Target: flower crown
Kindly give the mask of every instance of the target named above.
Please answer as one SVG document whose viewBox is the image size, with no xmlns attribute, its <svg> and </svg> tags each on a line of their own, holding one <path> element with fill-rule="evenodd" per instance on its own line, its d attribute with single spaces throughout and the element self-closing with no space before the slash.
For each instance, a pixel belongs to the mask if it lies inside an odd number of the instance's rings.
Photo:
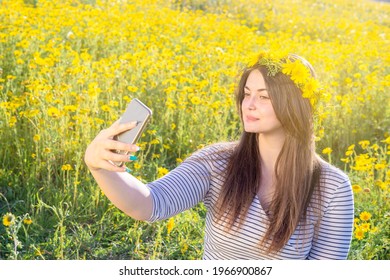
<svg viewBox="0 0 390 280">
<path fill-rule="evenodd" d="M 318 81 L 315 77 L 314 69 L 312 67 L 305 59 L 299 56 L 294 54 L 279 56 L 272 54 L 264 52 L 257 56 L 255 62 L 250 64 L 250 67 L 257 65 L 265 66 L 268 71 L 268 76 L 274 76 L 278 73 L 282 73 L 290 77 L 290 78 L 294 83 L 302 92 L 303 98 L 309 99 L 313 109 L 316 109 L 318 103 L 323 92 Z"/>
</svg>

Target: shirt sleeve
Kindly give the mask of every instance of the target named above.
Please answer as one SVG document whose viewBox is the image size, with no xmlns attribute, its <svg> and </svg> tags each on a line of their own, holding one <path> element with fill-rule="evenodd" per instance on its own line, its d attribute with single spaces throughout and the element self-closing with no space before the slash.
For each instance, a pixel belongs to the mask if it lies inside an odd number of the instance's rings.
<svg viewBox="0 0 390 280">
<path fill-rule="evenodd" d="M 209 189 L 210 181 L 210 166 L 206 159 L 203 158 L 205 151 L 200 151 L 191 156 L 183 162 L 176 168 L 163 177 L 147 185 L 150 189 L 153 202 L 153 208 L 152 215 L 148 221 L 153 222 L 159 220 L 163 220 L 173 216 L 194 206 L 203 200 Z"/>
<path fill-rule="evenodd" d="M 344 177 L 344 180 L 336 183 L 336 178 L 330 179 L 326 183 L 334 187 L 334 191 L 329 203 L 326 207 L 324 212 L 320 220 L 312 243 L 312 247 L 307 259 L 346 259 L 349 251 L 352 237 L 354 213 L 354 204 L 352 188 L 349 179 Z"/>
</svg>

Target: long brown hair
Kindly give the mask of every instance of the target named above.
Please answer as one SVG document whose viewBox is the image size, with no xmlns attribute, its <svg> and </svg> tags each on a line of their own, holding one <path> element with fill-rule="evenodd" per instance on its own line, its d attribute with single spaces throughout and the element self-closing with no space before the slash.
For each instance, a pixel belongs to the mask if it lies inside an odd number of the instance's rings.
<svg viewBox="0 0 390 280">
<path fill-rule="evenodd" d="M 239 113 L 242 119 L 242 109 L 241 105 L 244 97 L 244 88 L 249 74 L 254 70 L 259 70 L 264 78 L 265 82 L 275 113 L 285 132 L 286 136 L 285 141 L 276 162 L 274 173 L 275 177 L 275 191 L 269 207 L 269 226 L 261 245 L 267 245 L 264 251 L 270 253 L 279 251 L 287 242 L 297 227 L 299 222 L 306 218 L 306 211 L 308 207 L 314 190 L 319 183 L 320 169 L 320 164 L 315 152 L 313 124 L 313 111 L 309 100 L 302 97 L 302 92 L 286 74 L 278 73 L 274 76 L 270 76 L 265 66 L 257 64 L 244 70 L 236 92 L 236 101 Z M 235 223 L 240 227 L 254 198 L 259 191 L 261 176 L 261 165 L 258 138 L 258 134 L 243 132 L 240 140 L 231 153 L 225 172 L 225 179 L 217 205 L 217 217 L 227 223 L 227 229 L 231 229 Z M 314 70 L 310 68 L 312 75 L 314 75 Z M 294 56 L 291 60 L 299 58 Z"/>
</svg>

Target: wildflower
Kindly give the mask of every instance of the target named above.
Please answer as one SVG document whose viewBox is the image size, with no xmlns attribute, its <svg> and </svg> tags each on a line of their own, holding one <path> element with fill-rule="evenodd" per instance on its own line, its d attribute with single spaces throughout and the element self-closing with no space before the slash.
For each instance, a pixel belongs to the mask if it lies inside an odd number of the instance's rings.
<svg viewBox="0 0 390 280">
<path fill-rule="evenodd" d="M 371 218 L 371 214 L 369 212 L 365 211 L 359 214 L 361 215 L 359 216 L 362 221 L 367 221 Z"/>
<path fill-rule="evenodd" d="M 11 213 L 6 213 L 3 217 L 3 225 L 7 227 L 8 227 L 15 223 L 15 216 Z"/>
<path fill-rule="evenodd" d="M 110 107 L 107 105 L 102 105 L 101 107 L 102 111 L 107 112 L 111 111 L 110 110 Z"/>
<path fill-rule="evenodd" d="M 28 217 L 27 217 L 23 219 L 23 223 L 27 225 L 33 224 L 32 223 L 32 219 Z"/>
<path fill-rule="evenodd" d="M 358 185 L 352 185 L 353 192 L 358 193 L 362 191 L 362 188 Z"/>
<path fill-rule="evenodd" d="M 390 145 L 390 136 L 388 137 L 384 140 L 380 141 L 387 144 Z"/>
<path fill-rule="evenodd" d="M 174 218 L 170 218 L 168 221 L 167 226 L 167 230 L 168 236 L 174 227 Z"/>
<path fill-rule="evenodd" d="M 379 149 L 379 145 L 375 143 L 376 144 L 374 144 L 370 147 L 375 151 L 377 151 Z"/>
<path fill-rule="evenodd" d="M 187 253 L 188 248 L 188 244 L 187 243 L 183 243 L 181 247 L 181 252 L 183 255 L 186 251 Z"/>
<path fill-rule="evenodd" d="M 362 148 L 362 149 L 366 149 L 370 144 L 370 141 L 366 140 L 362 140 L 364 141 L 360 141 L 359 144 Z"/>
<path fill-rule="evenodd" d="M 64 108 L 65 111 L 70 112 L 75 112 L 77 109 L 78 108 L 74 105 L 65 105 Z"/>
<path fill-rule="evenodd" d="M 133 166 L 135 170 L 136 168 L 137 170 L 141 168 L 141 165 L 139 163 L 135 162 Z"/>
<path fill-rule="evenodd" d="M 39 134 L 35 134 L 33 137 L 33 140 L 34 142 L 38 142 L 40 139 L 40 135 Z"/>
<path fill-rule="evenodd" d="M 47 111 L 48 116 L 55 118 L 59 117 L 60 116 L 60 112 L 57 108 L 53 107 L 50 107 Z"/>
<path fill-rule="evenodd" d="M 375 169 L 378 170 L 385 169 L 386 167 L 386 165 L 384 161 L 383 162 L 375 164 Z"/>
<path fill-rule="evenodd" d="M 191 100 L 192 104 L 197 105 L 199 105 L 201 103 L 201 99 L 199 97 L 195 96 L 191 98 Z"/>
<path fill-rule="evenodd" d="M 364 238 L 364 232 L 360 227 L 356 229 L 354 233 L 356 235 L 354 235 L 356 239 L 361 240 Z"/>
<path fill-rule="evenodd" d="M 163 167 L 158 167 L 158 176 L 159 178 L 165 175 L 169 172 L 169 170 Z"/>
<path fill-rule="evenodd" d="M 72 170 L 72 166 L 69 164 L 64 164 L 66 165 L 62 165 L 61 170 L 64 171 L 68 171 Z"/>
<path fill-rule="evenodd" d="M 138 90 L 139 89 L 135 86 L 128 86 L 127 89 L 131 92 L 137 92 Z"/>
<path fill-rule="evenodd" d="M 346 151 L 345 155 L 348 156 L 352 155 L 353 153 L 353 151 L 351 150 L 347 150 L 349 151 Z"/>
<path fill-rule="evenodd" d="M 291 79 L 292 80 L 296 83 L 298 84 L 302 84 L 306 81 L 309 76 L 309 72 L 308 68 L 303 65 L 299 60 L 297 60 L 293 62 L 288 62 L 283 65 L 283 67 L 282 72 L 287 75 L 290 75 Z"/>
<path fill-rule="evenodd" d="M 349 151 L 350 151 L 354 150 L 355 146 L 355 144 L 350 145 L 347 149 Z"/>
<path fill-rule="evenodd" d="M 370 223 L 364 222 L 366 223 L 362 223 L 360 226 L 360 227 L 363 231 L 364 232 L 368 232 L 370 229 Z"/>
<path fill-rule="evenodd" d="M 332 154 L 332 149 L 330 147 L 326 147 L 328 148 L 323 149 L 322 153 L 324 154 L 328 154 L 328 156 L 331 152 Z"/>
</svg>

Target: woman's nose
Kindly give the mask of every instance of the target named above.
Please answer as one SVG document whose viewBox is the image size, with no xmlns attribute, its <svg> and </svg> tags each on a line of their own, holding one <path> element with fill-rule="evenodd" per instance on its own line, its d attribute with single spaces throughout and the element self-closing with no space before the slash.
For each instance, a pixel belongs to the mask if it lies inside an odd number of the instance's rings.
<svg viewBox="0 0 390 280">
<path fill-rule="evenodd" d="M 250 97 L 247 101 L 247 108 L 251 110 L 254 110 L 256 107 L 255 101 L 255 97 L 251 96 L 253 97 Z"/>
</svg>

